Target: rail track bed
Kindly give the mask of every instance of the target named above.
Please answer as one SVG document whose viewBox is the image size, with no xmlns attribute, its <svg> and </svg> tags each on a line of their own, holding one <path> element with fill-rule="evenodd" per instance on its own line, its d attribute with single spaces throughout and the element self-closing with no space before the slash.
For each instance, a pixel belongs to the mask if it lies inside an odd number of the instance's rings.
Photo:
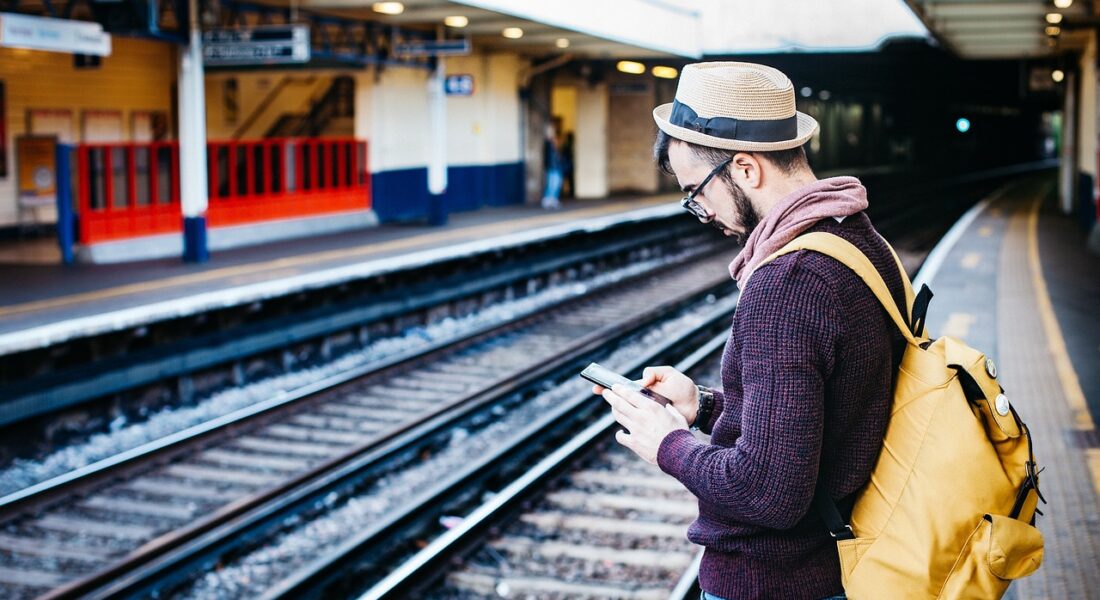
<svg viewBox="0 0 1100 600">
<path fill-rule="evenodd" d="M 698 513 L 694 496 L 679 483 L 617 443 L 613 436 L 620 426 L 606 413 L 495 495 L 470 513 L 359 596 L 363 599 L 428 597 L 435 600 L 471 600 L 477 598 L 603 599 L 662 600 L 687 598 L 695 578 L 700 549 L 685 539 L 686 529 Z M 676 365 L 702 384 L 714 385 L 726 336 L 720 333 Z"/>
<path fill-rule="evenodd" d="M 462 567 L 446 576 L 439 589 L 424 596 L 440 600 L 494 597 L 667 599 L 683 573 L 687 571 L 698 548 L 685 538 L 686 529 L 697 513 L 695 498 L 676 482 L 611 440 L 605 440 L 597 451 L 538 500 L 537 504 L 463 562 Z"/>
<path fill-rule="evenodd" d="M 632 375 L 646 364 L 671 361 L 701 347 L 678 365 L 687 373 L 713 373 L 737 299 L 725 269 L 730 254 L 707 251 L 528 314 L 335 376 L 82 473 L 0 499 L 0 586 L 6 597 L 308 598 L 363 594 L 363 598 L 589 597 L 594 598 L 686 598 L 695 575 L 697 551 L 682 535 L 697 510 L 689 492 L 609 439 L 616 425 L 573 375 L 590 358 Z M 894 241 L 922 262 L 928 241 L 902 238 Z"/>
<path fill-rule="evenodd" d="M 724 256 L 710 255 L 664 270 L 660 276 L 643 276 L 428 352 L 390 361 L 387 365 L 265 411 L 209 431 L 90 477 L 14 501 L 0 510 L 0 583 L 18 599 L 52 591 L 60 596 L 87 592 L 240 514 L 258 506 L 442 416 L 493 401 L 579 354 L 600 348 L 691 298 L 728 283 Z"/>
</svg>

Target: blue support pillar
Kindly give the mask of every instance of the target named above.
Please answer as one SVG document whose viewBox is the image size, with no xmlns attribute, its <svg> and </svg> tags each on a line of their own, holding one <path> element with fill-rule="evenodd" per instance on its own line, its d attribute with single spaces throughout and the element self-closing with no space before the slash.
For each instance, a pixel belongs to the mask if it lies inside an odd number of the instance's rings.
<svg viewBox="0 0 1100 600">
<path fill-rule="evenodd" d="M 73 247 L 75 243 L 76 222 L 73 208 L 72 171 L 71 159 L 73 146 L 60 143 L 56 145 L 55 169 L 57 215 L 57 236 L 64 264 L 73 264 L 74 260 Z"/>
<path fill-rule="evenodd" d="M 444 194 L 440 194 L 430 193 L 427 220 L 428 225 L 433 226 L 441 226 L 446 225 L 448 218 L 448 214 L 446 207 Z"/>
<path fill-rule="evenodd" d="M 184 217 L 183 230 L 183 260 L 187 262 L 198 263 L 206 262 L 209 258 L 206 221 L 205 217 Z"/>
</svg>

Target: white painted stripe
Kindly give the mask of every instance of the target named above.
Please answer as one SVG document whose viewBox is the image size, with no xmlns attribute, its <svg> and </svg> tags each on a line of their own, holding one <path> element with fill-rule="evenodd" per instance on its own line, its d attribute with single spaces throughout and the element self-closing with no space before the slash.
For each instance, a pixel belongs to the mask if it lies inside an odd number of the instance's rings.
<svg viewBox="0 0 1100 600">
<path fill-rule="evenodd" d="M 68 320 L 0 335 L 0 355 L 53 345 L 76 337 L 89 336 L 138 326 L 149 323 L 262 300 L 381 274 L 411 269 L 446 260 L 496 249 L 517 247 L 537 241 L 559 238 L 576 233 L 591 233 L 605 230 L 622 223 L 640 222 L 662 218 L 683 212 L 678 204 L 670 202 L 637 210 L 540 227 L 529 230 L 342 266 L 280 279 L 231 288 Z"/>
</svg>

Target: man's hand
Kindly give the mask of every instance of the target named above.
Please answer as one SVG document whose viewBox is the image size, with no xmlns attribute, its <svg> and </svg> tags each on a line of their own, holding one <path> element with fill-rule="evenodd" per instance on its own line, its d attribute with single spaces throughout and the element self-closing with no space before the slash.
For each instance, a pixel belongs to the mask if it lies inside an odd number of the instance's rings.
<svg viewBox="0 0 1100 600">
<path fill-rule="evenodd" d="M 698 413 L 699 403 L 699 396 L 698 389 L 692 379 L 670 366 L 659 366 L 655 367 L 646 367 L 643 372 L 643 378 L 637 382 L 643 387 L 648 388 L 668 398 L 679 413 L 682 414 L 688 425 L 693 424 Z"/>
<path fill-rule="evenodd" d="M 682 414 L 689 425 L 695 422 L 699 406 L 699 390 L 691 379 L 671 366 L 658 366 L 656 367 L 646 367 L 643 372 L 643 377 L 636 381 L 641 387 L 650 389 L 670 400 L 671 404 Z M 605 388 L 595 384 L 592 391 L 596 395 L 603 395 Z"/>
<path fill-rule="evenodd" d="M 611 390 L 601 388 L 603 397 L 611 406 L 613 415 L 617 422 L 630 432 L 621 431 L 616 434 L 617 441 L 651 464 L 657 465 L 657 454 L 661 443 L 666 436 L 674 430 L 687 429 L 688 425 L 683 415 L 672 405 L 663 406 L 649 398 L 620 384 L 616 384 Z"/>
</svg>

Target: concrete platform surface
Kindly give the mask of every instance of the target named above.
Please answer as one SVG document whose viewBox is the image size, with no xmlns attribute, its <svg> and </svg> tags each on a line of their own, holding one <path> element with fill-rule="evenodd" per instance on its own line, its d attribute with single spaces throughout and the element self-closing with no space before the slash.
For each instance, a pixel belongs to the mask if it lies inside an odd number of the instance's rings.
<svg viewBox="0 0 1100 600">
<path fill-rule="evenodd" d="M 1044 564 L 1036 573 L 1013 584 L 1009 596 L 1022 599 L 1100 598 L 1100 433 L 1096 427 L 1100 416 L 1100 258 L 1087 252 L 1084 235 L 1072 219 L 1054 213 L 1055 177 L 1035 177 L 1004 190 L 984 206 L 945 256 L 942 266 L 929 284 L 936 295 L 931 304 L 929 327 L 933 335 L 956 335 L 995 359 L 1006 394 L 1032 432 L 1037 460 L 1043 470 L 1040 487 L 1050 504 L 1042 505 L 1038 525 L 1045 538 Z"/>
<path fill-rule="evenodd" d="M 0 332 L 0 355 L 47 345 L 81 335 L 89 335 L 215 308 L 266 299 L 285 294 L 482 251 L 559 237 L 577 231 L 596 231 L 622 222 L 639 221 L 683 212 L 675 201 L 679 196 L 665 195 L 565 202 L 561 210 L 548 211 L 534 206 L 509 206 L 451 215 L 447 226 L 393 225 L 212 253 L 211 261 L 197 265 L 170 259 L 113 265 L 53 265 L 0 262 Z"/>
</svg>

